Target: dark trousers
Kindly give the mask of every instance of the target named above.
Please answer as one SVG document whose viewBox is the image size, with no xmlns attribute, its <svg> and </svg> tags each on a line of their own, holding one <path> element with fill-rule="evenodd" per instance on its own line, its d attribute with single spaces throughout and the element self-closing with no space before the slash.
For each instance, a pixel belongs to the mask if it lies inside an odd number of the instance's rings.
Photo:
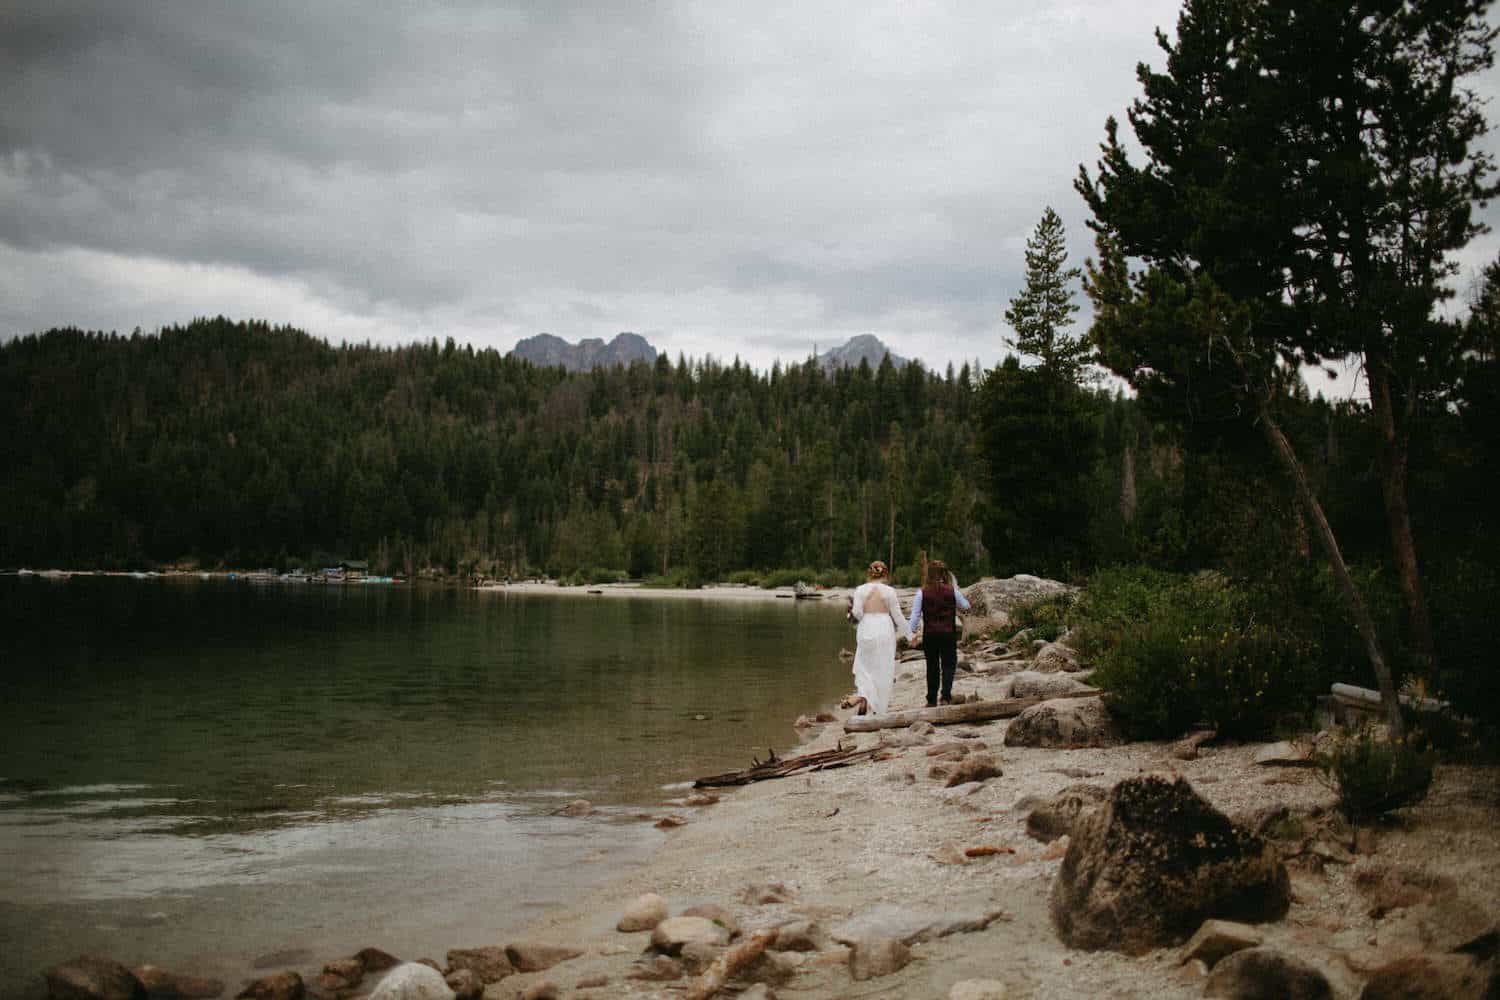
<svg viewBox="0 0 1500 1000">
<path fill-rule="evenodd" d="M 926 662 L 927 681 L 926 704 L 931 706 L 936 704 L 939 693 L 939 684 L 941 678 L 941 695 L 944 700 L 951 700 L 957 661 L 957 633 L 925 632 L 923 639 L 923 649 Z"/>
</svg>

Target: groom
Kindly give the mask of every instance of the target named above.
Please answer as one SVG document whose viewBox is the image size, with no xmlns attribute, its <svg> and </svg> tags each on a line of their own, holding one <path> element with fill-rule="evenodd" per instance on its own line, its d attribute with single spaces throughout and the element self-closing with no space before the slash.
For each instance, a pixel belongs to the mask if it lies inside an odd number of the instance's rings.
<svg viewBox="0 0 1500 1000">
<path fill-rule="evenodd" d="M 923 624 L 923 648 L 927 671 L 926 703 L 928 707 L 952 703 L 952 692 L 957 660 L 957 611 L 971 608 L 943 561 L 933 559 L 928 565 L 923 587 L 916 593 L 907 630 L 909 640 L 915 636 L 918 620 Z"/>
</svg>

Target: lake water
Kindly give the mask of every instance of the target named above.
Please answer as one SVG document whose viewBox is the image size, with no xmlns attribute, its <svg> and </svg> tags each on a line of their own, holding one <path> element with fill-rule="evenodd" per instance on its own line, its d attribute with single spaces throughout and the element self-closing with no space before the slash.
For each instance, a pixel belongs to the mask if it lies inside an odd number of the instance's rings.
<svg viewBox="0 0 1500 1000">
<path fill-rule="evenodd" d="M 641 815 L 660 815 L 693 777 L 734 769 L 795 741 L 790 721 L 847 693 L 850 673 L 835 654 L 853 639 L 838 610 L 822 602 L 559 596 L 416 587 L 291 585 L 76 577 L 65 582 L 10 577 L 0 587 L 0 995 L 37 995 L 37 969 L 86 951 L 224 976 L 235 985 L 257 955 L 300 948 L 311 965 L 373 943 L 408 958 L 499 941 L 501 934 L 643 858 L 663 837 Z M 573 797 L 602 806 L 596 816 L 572 820 L 551 813 Z"/>
</svg>

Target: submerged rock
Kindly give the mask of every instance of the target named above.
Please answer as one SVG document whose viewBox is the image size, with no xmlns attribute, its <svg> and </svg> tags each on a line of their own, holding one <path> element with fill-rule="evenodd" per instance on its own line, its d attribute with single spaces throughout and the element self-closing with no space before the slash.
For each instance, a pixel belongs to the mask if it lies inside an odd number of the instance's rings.
<svg viewBox="0 0 1500 1000">
<path fill-rule="evenodd" d="M 146 988 L 133 972 L 122 964 L 106 957 L 84 955 L 46 970 L 44 974 L 51 1000 L 145 1000 Z"/>
<path fill-rule="evenodd" d="M 505 948 L 506 957 L 518 972 L 534 972 L 546 970 L 562 962 L 581 956 L 584 951 L 571 947 L 531 943 L 514 943 Z"/>
<path fill-rule="evenodd" d="M 455 1000 L 455 994 L 445 981 L 442 974 L 423 964 L 411 962 L 400 964 L 388 971 L 370 994 L 370 1000 Z"/>
<path fill-rule="evenodd" d="M 236 1000 L 301 1000 L 305 993 L 305 985 L 300 975 L 294 971 L 285 971 L 256 979 L 237 995 Z"/>
</svg>

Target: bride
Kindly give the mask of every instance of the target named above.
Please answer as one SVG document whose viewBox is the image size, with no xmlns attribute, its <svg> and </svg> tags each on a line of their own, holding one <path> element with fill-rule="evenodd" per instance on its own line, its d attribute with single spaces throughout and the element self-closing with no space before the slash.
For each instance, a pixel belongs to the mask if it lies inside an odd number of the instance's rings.
<svg viewBox="0 0 1500 1000">
<path fill-rule="evenodd" d="M 857 588 L 851 596 L 850 617 L 858 623 L 856 655 L 853 664 L 853 673 L 858 696 L 855 701 L 858 714 L 882 714 L 887 711 L 894 681 L 896 637 L 906 625 L 901 612 L 898 595 L 888 582 L 888 570 L 884 563 L 877 560 L 868 566 L 868 581 Z"/>
</svg>

